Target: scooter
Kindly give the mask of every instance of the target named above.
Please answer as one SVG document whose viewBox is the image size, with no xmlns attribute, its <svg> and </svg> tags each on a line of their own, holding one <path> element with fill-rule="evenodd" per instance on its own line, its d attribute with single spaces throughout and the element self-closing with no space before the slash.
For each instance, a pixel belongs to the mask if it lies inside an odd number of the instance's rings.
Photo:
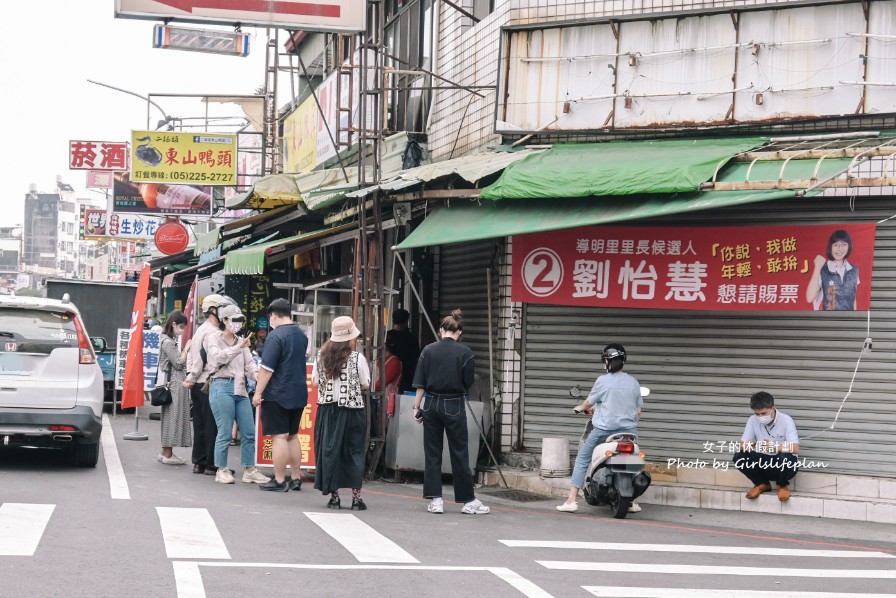
<svg viewBox="0 0 896 598">
<path fill-rule="evenodd" d="M 651 484 L 651 475 L 643 471 L 645 464 L 645 454 L 639 450 L 636 434 L 620 433 L 608 436 L 603 442 L 597 445 L 592 454 L 591 462 L 587 470 L 583 490 L 585 500 L 588 505 L 610 505 L 614 518 L 621 519 L 625 518 L 633 500 L 643 494 Z M 593 426 L 590 416 L 579 444 L 580 449 L 592 431 Z M 582 394 L 577 386 L 570 389 L 570 396 L 578 397 Z M 642 398 L 648 396 L 650 391 L 645 387 L 641 387 Z M 573 410 L 577 413 L 586 413 L 581 411 Z"/>
</svg>

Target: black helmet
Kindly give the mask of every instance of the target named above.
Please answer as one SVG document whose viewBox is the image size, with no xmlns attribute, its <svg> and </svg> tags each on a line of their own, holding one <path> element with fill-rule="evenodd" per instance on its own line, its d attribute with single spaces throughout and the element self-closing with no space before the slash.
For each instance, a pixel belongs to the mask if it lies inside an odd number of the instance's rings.
<svg viewBox="0 0 896 598">
<path fill-rule="evenodd" d="M 624 364 L 626 360 L 626 352 L 623 346 L 617 343 L 611 343 L 606 346 L 603 351 L 601 356 L 603 360 L 611 360 L 621 358 Z"/>
</svg>

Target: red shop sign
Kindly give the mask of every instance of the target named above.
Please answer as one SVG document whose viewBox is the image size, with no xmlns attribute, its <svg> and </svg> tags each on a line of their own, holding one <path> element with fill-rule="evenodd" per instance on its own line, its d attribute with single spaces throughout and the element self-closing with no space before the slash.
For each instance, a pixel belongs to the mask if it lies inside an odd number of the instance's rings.
<svg viewBox="0 0 896 598">
<path fill-rule="evenodd" d="M 800 226 L 734 227 L 589 227 L 513 236 L 512 300 L 521 302 L 581 306 L 668 309 L 746 311 L 869 310 L 876 224 L 828 224 Z"/>
<path fill-rule="evenodd" d="M 306 381 L 308 389 L 308 402 L 303 411 L 297 434 L 302 453 L 300 467 L 307 469 L 315 469 L 316 459 L 314 448 L 314 424 L 316 420 L 318 395 L 318 390 L 312 384 L 313 363 L 307 363 L 306 368 Z M 264 403 L 257 408 L 255 429 L 256 447 L 256 466 L 273 466 L 272 447 L 272 436 L 263 434 L 261 423 L 261 409 L 263 409 Z"/>
<path fill-rule="evenodd" d="M 178 222 L 167 222 L 158 228 L 154 236 L 154 241 L 156 246 L 160 252 L 166 255 L 172 255 L 184 251 L 188 245 L 189 239 L 189 232 L 186 227 Z"/>
</svg>

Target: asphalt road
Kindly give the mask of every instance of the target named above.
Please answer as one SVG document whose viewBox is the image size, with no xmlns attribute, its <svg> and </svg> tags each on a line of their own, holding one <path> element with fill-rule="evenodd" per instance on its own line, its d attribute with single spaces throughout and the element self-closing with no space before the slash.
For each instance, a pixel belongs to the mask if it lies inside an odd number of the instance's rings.
<svg viewBox="0 0 896 598">
<path fill-rule="evenodd" d="M 611 519 L 607 509 L 581 505 L 578 514 L 557 513 L 555 500 L 522 503 L 491 497 L 484 488 L 479 495 L 493 510 L 484 516 L 461 515 L 446 486 L 446 514 L 428 514 L 419 485 L 372 482 L 364 488 L 368 511 L 327 510 L 326 498 L 308 485 L 300 492 L 268 493 L 239 482 L 238 449 L 231 449 L 231 464 L 238 474 L 235 486 L 216 484 L 211 476 L 193 475 L 190 467 L 158 464 L 158 422 L 141 419 L 141 429 L 150 434 L 147 442 L 124 441 L 121 436 L 133 427 L 133 416 L 110 417 L 124 478 L 115 476 L 114 456 L 102 454 L 96 469 L 72 469 L 54 453 L 0 450 L 0 597 L 87 596 L 207 597 L 276 595 L 335 596 L 495 597 L 600 596 L 714 597 L 791 596 L 804 598 L 896 596 L 896 524 L 890 525 L 644 505 L 643 511 L 622 521 Z M 351 503 L 348 490 L 342 503 Z"/>
</svg>

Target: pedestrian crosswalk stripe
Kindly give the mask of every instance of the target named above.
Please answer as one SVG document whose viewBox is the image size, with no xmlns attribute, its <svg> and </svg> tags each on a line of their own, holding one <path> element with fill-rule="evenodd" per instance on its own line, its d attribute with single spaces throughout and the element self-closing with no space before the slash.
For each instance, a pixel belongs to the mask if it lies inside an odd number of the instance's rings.
<svg viewBox="0 0 896 598">
<path fill-rule="evenodd" d="M 36 550 L 46 527 L 55 508 L 54 504 L 3 503 L 0 507 L 0 556 L 32 556 Z"/>
<path fill-rule="evenodd" d="M 222 538 L 208 510 L 204 508 L 184 508 L 156 507 L 159 519 L 168 558 L 203 559 L 227 559 L 231 558 Z"/>
<path fill-rule="evenodd" d="M 359 562 L 372 563 L 418 563 L 420 562 L 395 543 L 353 515 L 344 514 L 307 512 L 306 515 L 325 532 L 351 552 Z"/>
<path fill-rule="evenodd" d="M 765 591 L 756 591 L 711 589 L 661 588 L 615 586 L 582 586 L 588 593 L 601 598 L 615 598 L 622 596 L 629 598 L 893 598 L 893 594 L 850 593 Z"/>
<path fill-rule="evenodd" d="M 121 462 L 114 436 L 114 431 L 107 415 L 103 414 L 102 421 L 103 425 L 100 439 L 104 461 L 110 485 L 110 493 L 112 499 L 121 499 L 130 500 L 130 495 L 126 477 Z"/>
<path fill-rule="evenodd" d="M 538 548 L 578 549 L 648 552 L 670 552 L 751 555 L 802 557 L 860 558 L 896 558 L 896 555 L 870 550 L 831 550 L 754 547 L 657 544 L 629 544 L 576 541 L 498 540 L 509 547 Z"/>
<path fill-rule="evenodd" d="M 896 570 L 864 570 L 812 569 L 753 567 L 678 565 L 665 565 L 638 563 L 608 563 L 561 561 L 535 561 L 548 569 L 586 571 L 623 572 L 643 574 L 645 573 L 703 575 L 726 575 L 763 577 L 773 572 L 776 577 L 854 578 L 879 579 L 896 579 Z"/>
</svg>

